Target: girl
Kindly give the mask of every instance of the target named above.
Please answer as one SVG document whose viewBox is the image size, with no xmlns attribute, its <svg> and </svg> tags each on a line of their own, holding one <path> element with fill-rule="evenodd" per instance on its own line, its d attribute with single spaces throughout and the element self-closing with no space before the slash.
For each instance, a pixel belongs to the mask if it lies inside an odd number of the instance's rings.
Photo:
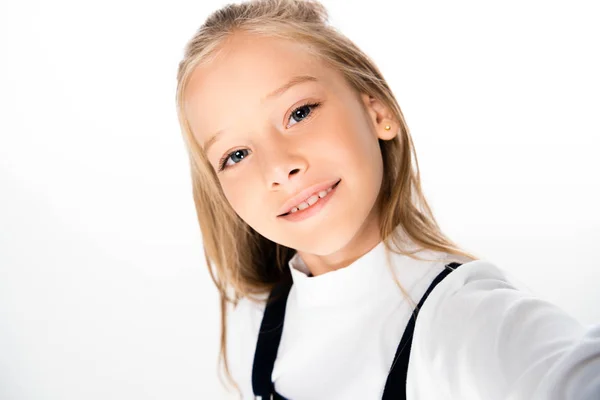
<svg viewBox="0 0 600 400">
<path fill-rule="evenodd" d="M 235 384 L 243 398 L 332 399 L 600 399 L 600 325 L 588 330 L 555 306 L 534 297 L 525 287 L 494 265 L 464 251 L 441 232 L 422 193 L 416 155 L 405 120 L 391 89 L 374 63 L 349 40 L 328 24 L 326 10 L 318 2 L 268 0 L 229 5 L 212 14 L 189 42 L 179 66 L 177 94 L 178 115 L 190 158 L 194 197 L 207 263 L 221 297 L 221 359 L 227 377 Z"/>
</svg>

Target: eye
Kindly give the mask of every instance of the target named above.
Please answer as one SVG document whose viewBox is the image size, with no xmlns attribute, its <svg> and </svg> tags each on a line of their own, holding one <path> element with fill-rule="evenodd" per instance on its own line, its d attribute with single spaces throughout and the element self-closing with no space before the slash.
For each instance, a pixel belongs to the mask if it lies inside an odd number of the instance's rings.
<svg viewBox="0 0 600 400">
<path fill-rule="evenodd" d="M 237 158 L 238 159 L 242 159 L 246 157 L 244 154 L 245 151 L 249 151 L 246 149 L 239 149 L 227 154 L 219 160 L 219 171 L 221 171 L 227 168 L 227 163 L 230 159 L 232 160 Z M 233 163 L 236 164 L 237 162 Z"/>
<path fill-rule="evenodd" d="M 321 103 L 308 103 L 294 109 L 288 118 L 289 123 L 292 119 L 297 122 L 300 122 L 306 119 L 311 115 L 312 111 L 321 105 Z M 291 126 L 295 125 L 295 123 L 288 125 Z"/>
<path fill-rule="evenodd" d="M 316 103 L 308 103 L 298 107 L 292 111 L 288 118 L 288 122 L 293 119 L 297 123 L 302 121 L 310 117 L 314 110 L 322 104 L 318 102 Z M 236 159 L 236 158 L 240 160 L 246 157 L 243 153 L 249 151 L 246 149 L 240 149 L 229 153 L 223 156 L 219 161 L 219 167 L 218 172 L 222 171 L 228 167 L 228 161 Z M 233 163 L 235 164 L 239 163 L 239 161 Z M 290 126 L 296 125 L 294 124 L 288 125 Z"/>
</svg>

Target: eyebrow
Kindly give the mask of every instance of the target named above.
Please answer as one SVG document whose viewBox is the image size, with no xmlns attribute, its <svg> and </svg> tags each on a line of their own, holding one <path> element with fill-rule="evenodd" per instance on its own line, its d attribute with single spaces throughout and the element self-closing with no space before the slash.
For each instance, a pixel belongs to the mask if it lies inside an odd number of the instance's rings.
<svg viewBox="0 0 600 400">
<path fill-rule="evenodd" d="M 317 78 L 312 76 L 306 75 L 296 76 L 291 79 L 286 83 L 280 87 L 271 92 L 262 98 L 261 102 L 263 102 L 279 96 L 293 86 L 306 82 L 316 82 L 319 80 Z M 219 130 L 212 136 L 204 142 L 203 149 L 206 154 L 209 148 L 217 141 L 218 141 L 219 137 L 223 132 L 223 130 Z"/>
</svg>

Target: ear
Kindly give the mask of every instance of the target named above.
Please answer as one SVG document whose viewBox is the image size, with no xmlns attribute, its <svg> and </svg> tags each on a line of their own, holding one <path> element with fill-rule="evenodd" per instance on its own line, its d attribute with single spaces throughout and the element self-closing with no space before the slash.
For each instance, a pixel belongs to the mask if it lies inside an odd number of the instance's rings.
<svg viewBox="0 0 600 400">
<path fill-rule="evenodd" d="M 372 122 L 378 138 L 384 140 L 391 140 L 396 136 L 400 128 L 399 124 L 395 119 L 391 111 L 384 103 L 372 96 L 365 93 L 361 93 L 361 98 L 364 103 L 366 111 Z"/>
</svg>

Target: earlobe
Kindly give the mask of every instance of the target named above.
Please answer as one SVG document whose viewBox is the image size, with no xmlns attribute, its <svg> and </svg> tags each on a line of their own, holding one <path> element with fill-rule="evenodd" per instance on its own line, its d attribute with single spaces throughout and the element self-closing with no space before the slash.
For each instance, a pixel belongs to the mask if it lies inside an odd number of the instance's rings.
<svg viewBox="0 0 600 400">
<path fill-rule="evenodd" d="M 368 114 L 371 118 L 379 139 L 386 140 L 392 140 L 397 134 L 399 127 L 393 117 L 393 115 L 389 109 L 380 101 L 374 97 L 363 93 L 361 96 L 365 104 Z"/>
<path fill-rule="evenodd" d="M 382 122 L 382 127 L 377 127 L 378 134 L 378 138 L 384 140 L 391 140 L 397 135 L 399 128 L 392 120 L 387 119 Z"/>
</svg>

